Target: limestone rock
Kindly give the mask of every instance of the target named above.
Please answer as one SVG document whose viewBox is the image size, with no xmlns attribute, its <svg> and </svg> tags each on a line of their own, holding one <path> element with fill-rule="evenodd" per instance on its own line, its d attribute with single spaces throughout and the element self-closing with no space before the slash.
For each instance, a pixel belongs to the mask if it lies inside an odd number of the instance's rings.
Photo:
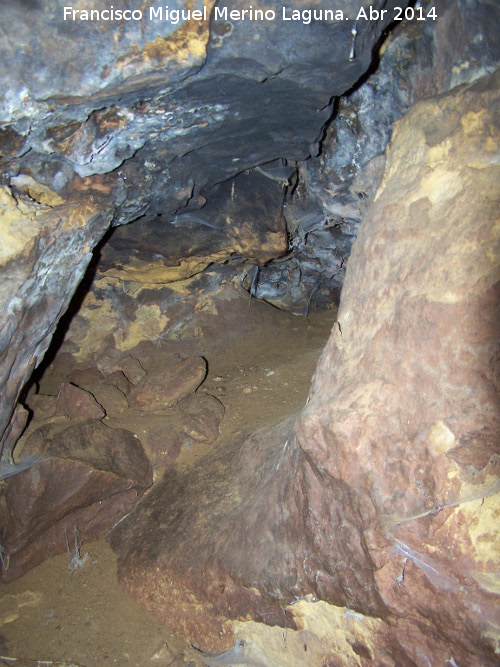
<svg viewBox="0 0 500 667">
<path fill-rule="evenodd" d="M 498 433 L 499 284 L 500 256 L 496 234 L 500 180 L 498 163 L 499 129 L 495 117 L 500 99 L 499 73 L 418 104 L 396 125 L 389 151 L 383 182 L 354 246 L 347 270 L 338 323 L 320 359 L 307 405 L 300 414 L 268 431 L 206 458 L 187 477 L 174 469 L 112 533 L 112 544 L 119 556 L 119 576 L 126 589 L 197 646 L 217 650 L 231 647 L 230 619 L 249 619 L 293 627 L 293 608 L 285 605 L 306 594 L 384 622 L 384 652 L 396 664 L 445 663 L 488 665 L 498 664 L 498 589 L 494 580 L 500 567 L 499 488 L 497 446 L 487 434 Z M 362 642 L 356 643 L 357 655 L 373 655 Z M 470 448 L 471 456 L 457 455 L 457 445 Z M 338 656 L 339 665 L 353 664 L 350 656 Z"/>
<path fill-rule="evenodd" d="M 142 410 L 154 412 L 168 408 L 176 404 L 183 398 L 194 392 L 198 388 L 205 378 L 207 370 L 206 361 L 201 357 L 189 357 L 168 367 L 149 374 L 131 391 L 129 397 L 131 404 L 139 406 Z"/>
<path fill-rule="evenodd" d="M 68 383 L 63 383 L 60 388 L 56 405 L 56 415 L 60 415 L 65 416 L 71 419 L 99 419 L 105 416 L 105 411 L 102 407 L 89 392 Z"/>
</svg>

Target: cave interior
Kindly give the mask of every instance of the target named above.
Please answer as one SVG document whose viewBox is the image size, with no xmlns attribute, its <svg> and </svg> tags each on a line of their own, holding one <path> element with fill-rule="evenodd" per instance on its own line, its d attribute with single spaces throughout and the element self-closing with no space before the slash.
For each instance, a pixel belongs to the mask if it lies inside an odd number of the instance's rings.
<svg viewBox="0 0 500 667">
<path fill-rule="evenodd" d="M 146 2 L 141 22 L 64 19 L 64 2 L 4 1 L 0 10 L 11 31 L 0 33 L 2 100 L 0 115 L 0 297 L 3 305 L 0 321 L 0 600 L 15 610 L 0 616 L 0 647 L 26 659 L 41 651 L 51 659 L 103 665 L 105 625 L 85 649 L 90 612 L 57 649 L 49 627 L 27 639 L 44 606 L 64 569 L 78 597 L 78 577 L 100 568 L 151 616 L 130 627 L 136 639 L 125 655 L 117 638 L 104 657 L 139 665 L 423 665 L 497 665 L 500 658 L 500 311 L 499 199 L 500 195 L 500 8 L 494 0 L 405 1 L 329 2 L 329 16 L 298 0 L 284 6 L 271 0 L 272 20 L 240 20 L 243 0 L 230 0 L 227 15 L 219 2 L 189 4 L 189 11 L 208 11 L 208 20 L 153 21 Z M 49 567 L 44 587 L 37 593 L 40 569 Z M 115 0 L 114 9 L 130 9 L 128 0 Z M 151 636 L 152 617 L 163 625 Z M 188 10 L 178 0 L 169 9 Z"/>
</svg>

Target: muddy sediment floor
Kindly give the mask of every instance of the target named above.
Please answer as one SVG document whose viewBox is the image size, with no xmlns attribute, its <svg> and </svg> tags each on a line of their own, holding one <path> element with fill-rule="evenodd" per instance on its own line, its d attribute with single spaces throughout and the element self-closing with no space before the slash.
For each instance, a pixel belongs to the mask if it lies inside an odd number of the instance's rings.
<svg viewBox="0 0 500 667">
<path fill-rule="evenodd" d="M 122 591 L 116 579 L 116 557 L 103 539 L 81 545 L 81 555 L 89 553 L 83 566 L 70 572 L 67 554 L 53 557 L 18 580 L 0 587 L 0 657 L 17 658 L 16 662 L 0 660 L 0 664 L 30 665 L 40 661 L 96 667 L 109 664 L 138 666 L 199 663 L 194 649 L 185 647 L 155 616 L 140 606 Z M 286 314 L 256 301 L 252 307 L 261 309 L 265 326 L 207 353 L 208 375 L 200 390 L 218 397 L 226 409 L 220 436 L 215 444 L 191 443 L 183 447 L 175 465 L 187 468 L 215 447 L 221 446 L 232 437 L 268 426 L 299 409 L 306 401 L 315 367 L 336 318 L 336 310 L 310 314 L 307 319 Z M 133 430 L 133 424 L 122 423 L 124 427 Z"/>
</svg>

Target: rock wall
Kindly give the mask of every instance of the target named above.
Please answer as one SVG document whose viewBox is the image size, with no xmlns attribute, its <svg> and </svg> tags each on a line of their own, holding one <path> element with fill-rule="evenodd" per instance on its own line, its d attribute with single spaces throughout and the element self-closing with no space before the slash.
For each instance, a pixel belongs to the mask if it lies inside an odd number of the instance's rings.
<svg viewBox="0 0 500 667">
<path fill-rule="evenodd" d="M 384 170 L 384 151 L 391 135 L 393 123 L 420 100 L 449 90 L 460 83 L 470 83 L 484 74 L 495 70 L 500 59 L 500 46 L 491 29 L 500 22 L 499 8 L 493 4 L 446 0 L 438 4 L 436 20 L 395 23 L 375 54 L 371 74 L 362 78 L 362 83 L 336 101 L 334 115 L 323 136 L 320 156 L 298 163 L 299 178 L 298 187 L 287 192 L 284 210 L 290 235 L 290 251 L 285 262 L 281 260 L 269 263 L 261 272 L 256 294 L 278 307 L 284 307 L 303 313 L 308 299 L 324 308 L 332 294 L 339 293 L 344 280 L 347 261 L 353 242 L 366 215 Z M 424 10 L 428 11 L 432 3 L 423 3 Z M 302 280 L 297 281 L 298 270 Z"/>
<path fill-rule="evenodd" d="M 250 636 L 264 664 L 279 664 L 276 634 L 255 633 L 253 621 L 289 630 L 300 647 L 312 624 L 335 618 L 336 638 L 326 632 L 308 658 L 309 664 L 370 661 L 379 665 L 444 663 L 492 665 L 498 662 L 499 481 L 498 332 L 498 75 L 477 78 L 494 68 L 498 9 L 494 3 L 448 2 L 433 38 L 432 64 L 413 69 L 417 82 L 398 102 L 376 142 L 365 129 L 375 122 L 365 104 L 387 102 L 383 67 L 378 81 L 342 103 L 330 144 L 344 144 L 301 175 L 321 213 L 328 210 L 340 227 L 350 218 L 352 199 L 333 202 L 337 196 L 368 192 L 350 187 L 361 150 L 367 163 L 381 150 L 393 119 L 415 100 L 422 100 L 396 126 L 382 182 L 368 215 L 360 209 L 329 270 L 341 270 L 360 221 L 367 215 L 349 261 L 338 324 L 318 366 L 307 407 L 297 416 L 209 458 L 188 476 L 170 470 L 112 535 L 124 586 L 191 641 L 207 649 L 229 648 L 235 634 Z M 15 29 L 1 38 L 2 70 L 0 227 L 1 231 L 0 422 L 2 448 L 8 456 L 26 422 L 27 413 L 16 402 L 26 380 L 43 357 L 56 327 L 92 258 L 92 251 L 112 225 L 119 228 L 104 251 L 102 266 L 114 290 L 95 321 L 117 329 L 122 312 L 131 311 L 128 331 L 113 333 L 110 349 L 128 350 L 145 337 L 155 340 L 192 313 L 206 323 L 206 294 L 227 302 L 219 287 L 236 275 L 229 263 L 236 260 L 251 292 L 264 297 L 266 280 L 244 262 L 259 266 L 286 253 L 287 233 L 301 235 L 300 223 L 285 228 L 280 202 L 290 166 L 274 162 L 279 156 L 294 164 L 314 153 L 333 109 L 332 97 L 346 92 L 367 69 L 384 23 L 359 23 L 354 54 L 350 24 L 251 25 L 234 23 L 130 26 L 114 39 L 86 23 L 83 40 L 73 40 L 77 25 L 62 21 L 63 0 L 44 9 L 39 2 L 3 3 L 2 14 Z M 91 425 L 72 427 L 31 445 L 53 458 L 41 464 L 45 478 L 98 466 L 110 458 L 108 433 L 96 414 Z M 113 498 L 102 526 L 128 510 L 152 479 L 144 453 L 122 432 L 121 436 L 145 470 L 139 480 L 121 466 L 94 473 L 96 493 Z M 47 520 L 34 487 L 28 520 L 11 520 L 12 551 L 23 554 L 18 572 L 39 553 L 29 540 L 31 522 Z M 265 192 L 273 216 L 265 221 L 257 205 L 245 214 L 254 191 Z M 81 348 L 87 355 L 106 354 L 97 333 L 86 331 Z M 313 278 L 287 304 L 309 302 L 317 287 Z M 372 197 L 383 159 L 362 174 Z M 103 281 L 90 294 L 89 310 L 102 303 L 108 285 Z M 80 458 L 70 464 L 63 454 L 74 440 L 81 446 Z M 86 449 L 96 432 L 104 446 L 93 458 Z M 209 316 L 226 316 L 231 307 L 208 303 Z M 9 485 L 13 496 L 25 497 L 22 476 Z M 352 19 L 362 3 L 337 3 Z M 175 231 L 176 253 L 161 252 L 171 239 L 164 230 Z M 334 170 L 343 183 L 325 199 Z M 60 521 L 68 506 L 50 500 Z M 95 55 L 95 69 L 81 68 L 81 60 Z M 193 285 L 167 286 L 194 275 Z M 227 263 L 203 274 L 208 261 Z M 78 519 L 94 522 L 94 506 Z M 145 230 L 141 244 L 134 244 L 134 230 Z M 134 260 L 124 267 L 118 259 L 129 252 Z M 477 82 L 436 97 L 461 82 Z M 267 284 L 281 272 L 274 263 Z M 301 267 L 288 271 L 291 286 Z M 132 298 L 137 287 L 145 303 Z M 469 42 L 468 60 L 460 51 Z M 92 391 L 104 392 L 99 380 Z"/>
<path fill-rule="evenodd" d="M 14 418 L 12 413 L 22 386 L 45 353 L 57 322 L 91 259 L 91 251 L 111 225 L 121 225 L 143 216 L 173 215 L 179 208 L 198 202 L 201 190 L 260 164 L 282 157 L 294 160 L 306 158 L 316 147 L 323 127 L 332 113 L 331 99 L 349 89 L 370 65 L 372 50 L 389 19 L 389 12 L 383 21 L 364 21 L 358 28 L 358 45 L 351 59 L 351 25 L 362 3 L 357 1 L 331 3 L 330 8 L 342 10 L 351 21 L 286 22 L 186 21 L 178 24 L 155 19 L 117 23 L 64 19 L 64 0 L 57 0 L 48 7 L 38 2 L 2 3 L 2 18 L 9 31 L 0 36 L 0 56 L 2 60 L 0 121 L 2 218 L 0 223 L 3 237 L 0 342 L 0 382 L 4 392 L 0 415 L 1 447 L 11 450 L 25 422 L 20 410 Z M 97 12 L 108 8 L 107 1 L 99 0 L 91 5 Z M 228 9 L 245 9 L 243 0 L 232 0 Z M 373 7 L 393 7 L 397 2 L 377 0 Z M 281 4 L 272 1 L 266 6 L 281 15 Z M 173 1 L 169 10 L 186 9 L 181 1 Z M 125 1 L 114 3 L 115 11 L 128 8 Z M 308 3 L 298 0 L 289 6 L 301 9 Z M 150 2 L 141 9 L 148 14 Z"/>
<path fill-rule="evenodd" d="M 141 336 L 192 340 L 204 335 L 198 321 L 199 308 L 220 312 L 221 284 L 230 281 L 252 292 L 252 296 L 304 317 L 314 308 L 327 308 L 337 304 L 351 246 L 366 215 L 384 171 L 385 149 L 395 121 L 420 99 L 447 91 L 460 81 L 471 82 L 494 68 L 500 57 L 500 50 L 490 31 L 491 23 L 500 23 L 499 12 L 491 5 L 472 6 L 464 2 L 442 2 L 436 20 L 397 23 L 378 51 L 376 68 L 361 85 L 335 102 L 334 116 L 324 131 L 320 155 L 283 166 L 281 159 L 204 190 L 203 195 L 176 215 L 145 216 L 135 224 L 118 227 L 104 246 L 92 286 L 66 336 L 64 349 L 81 358 L 98 355 L 100 350 L 132 348 Z M 233 290 L 227 289 L 223 298 L 237 309 Z M 475 52 L 480 32 L 481 56 Z M 230 326 L 238 328 L 237 318 Z"/>
<path fill-rule="evenodd" d="M 499 301 L 500 255 L 498 242 L 499 144 L 498 106 L 500 78 L 498 73 L 418 104 L 395 127 L 382 184 L 350 257 L 338 320 L 315 373 L 309 401 L 300 415 L 206 460 L 188 477 L 171 471 L 112 533 L 112 543 L 119 555 L 119 575 L 125 587 L 190 641 L 205 648 L 227 648 L 233 640 L 233 620 L 252 619 L 302 632 L 305 610 L 290 603 L 318 598 L 368 619 L 343 656 L 336 654 L 333 639 L 325 640 L 317 655 L 333 664 L 355 665 L 360 655 L 381 665 L 440 664 L 497 665 L 499 655 L 498 572 L 500 553 L 499 514 Z M 266 664 L 282 664 L 276 656 L 268 655 Z"/>
</svg>

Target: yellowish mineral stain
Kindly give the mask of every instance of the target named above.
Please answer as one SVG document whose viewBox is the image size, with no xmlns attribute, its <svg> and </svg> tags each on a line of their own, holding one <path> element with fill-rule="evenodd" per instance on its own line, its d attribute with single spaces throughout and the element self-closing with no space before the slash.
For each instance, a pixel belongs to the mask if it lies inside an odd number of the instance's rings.
<svg viewBox="0 0 500 667">
<path fill-rule="evenodd" d="M 423 177 L 420 183 L 420 190 L 416 198 L 417 200 L 423 197 L 427 197 L 433 205 L 437 205 L 447 202 L 463 190 L 463 182 L 458 172 L 450 171 L 443 165 L 440 164 L 430 171 L 427 175 Z"/>
<path fill-rule="evenodd" d="M 109 278 L 115 278 L 124 281 L 133 281 L 145 284 L 159 284 L 163 285 L 186 279 L 203 271 L 209 264 L 227 259 L 229 253 L 225 250 L 207 256 L 199 257 L 194 256 L 180 261 L 178 265 L 174 266 L 166 266 L 160 258 L 153 262 L 149 261 L 135 260 L 123 267 L 110 269 L 103 274 Z"/>
<path fill-rule="evenodd" d="M 482 133 L 490 120 L 490 115 L 487 109 L 481 109 L 479 112 L 471 111 L 462 116 L 461 121 L 463 132 L 468 136 L 477 137 L 477 135 Z"/>
<path fill-rule="evenodd" d="M 121 351 L 125 351 L 132 348 L 144 339 L 157 340 L 159 336 L 163 333 L 169 321 L 168 317 L 162 314 L 159 305 L 141 305 L 137 308 L 135 320 L 125 329 L 120 329 L 112 333 L 115 340 L 116 348 Z"/>
<path fill-rule="evenodd" d="M 500 595 L 500 572 L 472 572 L 472 576 L 481 587 L 491 593 L 498 595 Z"/>
<path fill-rule="evenodd" d="M 287 609 L 292 613 L 299 630 L 295 631 L 277 626 L 271 627 L 251 621 L 242 622 L 238 621 L 232 622 L 236 640 L 245 640 L 251 645 L 251 658 L 270 667 L 277 667 L 285 664 L 291 667 L 315 666 L 323 664 L 329 659 L 335 658 L 335 664 L 341 667 L 362 665 L 366 664 L 352 646 L 363 646 L 363 652 L 372 655 L 376 663 L 379 655 L 380 635 L 384 630 L 384 624 L 382 620 L 354 612 L 344 607 L 337 607 L 321 601 L 316 602 L 302 600 Z"/>
<path fill-rule="evenodd" d="M 431 427 L 428 440 L 430 452 L 434 454 L 444 454 L 456 445 L 456 439 L 454 434 L 446 425 L 443 421 L 439 420 Z"/>
<path fill-rule="evenodd" d="M 48 187 L 36 181 L 33 177 L 23 174 L 11 179 L 11 182 L 23 191 L 27 193 L 32 200 L 42 205 L 53 207 L 60 205 L 64 203 L 64 199 Z"/>
<path fill-rule="evenodd" d="M 498 141 L 496 141 L 493 137 L 489 137 L 486 139 L 485 146 L 485 150 L 489 152 L 495 152 L 499 150 L 499 146 Z"/>
<path fill-rule="evenodd" d="M 449 162 L 449 152 L 452 145 L 452 141 L 449 137 L 443 141 L 433 146 L 429 146 L 427 149 L 427 163 L 430 167 L 434 167 L 440 164 L 445 164 Z"/>
<path fill-rule="evenodd" d="M 27 250 L 31 245 L 30 241 L 39 235 L 39 225 L 35 223 L 34 219 L 22 212 L 16 201 L 5 187 L 0 187 L 0 264 L 4 264 L 9 260 L 21 254 L 25 249 Z"/>
<path fill-rule="evenodd" d="M 209 21 L 192 20 L 186 21 L 167 37 L 158 37 L 154 40 L 146 43 L 141 52 L 134 43 L 131 53 L 117 61 L 117 65 L 121 68 L 137 63 L 138 59 L 142 61 L 153 68 L 162 67 L 170 61 L 176 61 L 183 64 L 204 58 L 206 54 L 206 49 L 210 35 L 209 26 Z M 215 1 L 213 0 L 205 3 L 207 10 L 207 16 L 209 16 Z M 187 1 L 185 9 L 195 10 L 191 4 Z"/>
<path fill-rule="evenodd" d="M 90 359 L 94 354 L 100 350 L 104 338 L 111 333 L 119 329 L 121 325 L 118 314 L 113 310 L 111 301 L 101 301 L 96 298 L 93 292 L 89 292 L 80 311 L 79 316 L 85 319 L 89 323 L 84 329 L 86 333 L 85 337 L 78 340 L 79 353 L 75 355 L 78 359 Z"/>
<path fill-rule="evenodd" d="M 96 213 L 97 209 L 88 202 L 82 202 L 72 208 L 68 216 L 63 219 L 62 229 L 75 229 L 83 228 L 87 225 L 90 218 Z"/>
<path fill-rule="evenodd" d="M 469 537 L 474 551 L 474 558 L 475 568 L 479 571 L 492 573 L 500 571 L 500 492 L 490 496 L 462 504 L 455 511 L 460 514 L 459 525 L 467 525 Z"/>
</svg>

